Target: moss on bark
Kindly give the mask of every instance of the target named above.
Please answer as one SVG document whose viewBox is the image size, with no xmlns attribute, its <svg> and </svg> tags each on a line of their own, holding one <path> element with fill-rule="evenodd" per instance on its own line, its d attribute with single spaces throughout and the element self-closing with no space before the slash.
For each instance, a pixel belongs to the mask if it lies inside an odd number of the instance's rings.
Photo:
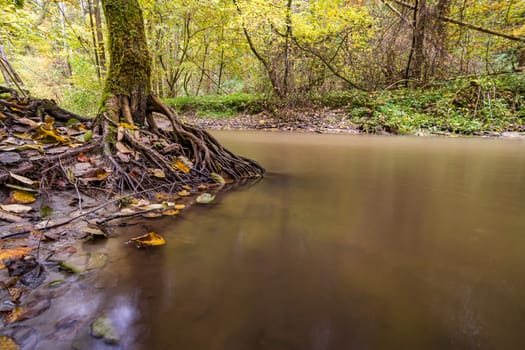
<svg viewBox="0 0 525 350">
<path fill-rule="evenodd" d="M 110 63 L 105 89 L 105 96 L 115 96 L 127 98 L 133 120 L 137 125 L 143 125 L 145 121 L 148 99 L 151 89 L 151 60 L 147 45 L 144 29 L 142 12 L 137 0 L 102 0 L 109 34 L 109 41 Z"/>
</svg>

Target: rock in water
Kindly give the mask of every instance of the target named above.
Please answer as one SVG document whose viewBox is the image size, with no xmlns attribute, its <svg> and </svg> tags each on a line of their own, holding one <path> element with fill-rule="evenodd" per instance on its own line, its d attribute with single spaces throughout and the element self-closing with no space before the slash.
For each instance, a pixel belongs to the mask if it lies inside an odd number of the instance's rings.
<svg viewBox="0 0 525 350">
<path fill-rule="evenodd" d="M 91 333 L 94 337 L 103 339 L 105 343 L 110 344 L 119 344 L 120 339 L 113 325 L 111 320 L 105 316 L 101 316 L 94 321 L 91 325 Z"/>
</svg>

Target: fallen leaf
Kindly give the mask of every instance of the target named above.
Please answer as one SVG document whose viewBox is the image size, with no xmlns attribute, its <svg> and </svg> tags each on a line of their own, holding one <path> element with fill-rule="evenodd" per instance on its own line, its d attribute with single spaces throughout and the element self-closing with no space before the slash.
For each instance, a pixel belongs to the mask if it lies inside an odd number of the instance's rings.
<svg viewBox="0 0 525 350">
<path fill-rule="evenodd" d="M 10 176 L 14 179 L 20 182 L 28 185 L 32 185 L 35 184 L 36 181 L 30 179 L 26 177 L 9 172 Z"/>
<path fill-rule="evenodd" d="M 5 211 L 12 213 L 20 214 L 21 213 L 27 213 L 32 210 L 33 210 L 33 208 L 29 206 L 18 204 L 9 204 L 7 205 L 0 205 L 0 208 Z"/>
<path fill-rule="evenodd" d="M 77 160 L 80 162 L 88 162 L 89 160 L 89 159 L 84 153 L 80 153 L 77 157 Z"/>
<path fill-rule="evenodd" d="M 17 147 L 16 148 L 17 151 L 32 150 L 36 150 L 41 153 L 44 153 L 44 149 L 42 145 L 40 144 L 24 144 L 24 145 Z"/>
<path fill-rule="evenodd" d="M 124 154 L 131 154 L 134 152 L 128 148 L 122 143 L 121 142 L 117 142 L 115 145 L 115 146 L 117 150 L 118 151 Z"/>
<path fill-rule="evenodd" d="M 82 176 L 82 181 L 90 182 L 95 181 L 99 181 L 103 180 L 107 178 L 111 172 L 106 169 L 102 168 L 96 168 L 85 173 L 83 178 Z"/>
<path fill-rule="evenodd" d="M 5 322 L 9 324 L 17 321 L 21 318 L 20 317 L 25 311 L 22 307 L 16 306 L 5 318 Z"/>
<path fill-rule="evenodd" d="M 153 210 L 166 209 L 167 207 L 167 205 L 160 203 L 148 204 L 144 205 L 143 203 L 142 205 L 140 201 L 135 205 L 131 205 L 133 206 L 145 211 L 148 210 Z"/>
<path fill-rule="evenodd" d="M 0 261 L 11 259 L 20 258 L 25 256 L 30 253 L 33 249 L 28 247 L 16 247 L 18 248 L 2 249 L 0 251 Z M 2 263 L 0 263 L 0 269 L 4 268 L 6 266 Z"/>
<path fill-rule="evenodd" d="M 19 222 L 23 221 L 23 219 L 17 215 L 11 214 L 2 210 L 0 210 L 0 220 L 2 220 L 10 222 Z"/>
<path fill-rule="evenodd" d="M 66 125 L 66 126 L 70 127 L 75 126 L 81 123 L 80 122 L 78 119 L 74 118 L 71 118 L 67 120 Z"/>
<path fill-rule="evenodd" d="M 174 209 L 178 210 L 183 209 L 187 206 L 184 204 L 176 204 L 174 207 Z"/>
<path fill-rule="evenodd" d="M 181 171 L 185 173 L 189 172 L 193 166 L 192 162 L 185 157 L 183 156 L 177 156 L 179 157 L 173 159 L 172 167 Z"/>
<path fill-rule="evenodd" d="M 191 191 L 191 186 L 187 185 L 183 185 L 182 188 L 189 191 L 190 189 Z"/>
<path fill-rule="evenodd" d="M 66 137 L 62 136 L 58 134 L 56 129 L 50 128 L 46 128 L 47 124 L 43 125 L 41 125 L 36 131 L 32 138 L 36 140 L 40 140 L 45 141 L 45 140 L 54 141 L 61 143 L 69 143 L 69 139 Z"/>
<path fill-rule="evenodd" d="M 11 298 L 11 300 L 17 302 L 20 298 L 25 289 L 21 288 L 18 288 L 12 287 L 14 288 L 8 288 L 8 292 Z M 4 349 L 1 347 L 0 345 L 0 349 Z"/>
<path fill-rule="evenodd" d="M 91 325 L 91 334 L 96 338 L 102 338 L 106 344 L 112 345 L 116 345 L 120 343 L 120 338 L 115 327 L 114 326 L 112 321 L 106 316 L 103 316 L 96 319 Z"/>
<path fill-rule="evenodd" d="M 127 163 L 131 160 L 130 159 L 129 155 L 119 152 L 117 152 L 117 155 L 119 159 L 120 160 L 125 163 Z"/>
<path fill-rule="evenodd" d="M 166 242 L 164 238 L 160 235 L 154 232 L 149 232 L 147 234 L 133 238 L 132 238 L 126 243 L 135 243 L 138 247 L 151 246 L 157 246 L 166 244 Z"/>
<path fill-rule="evenodd" d="M 35 202 L 36 200 L 35 196 L 33 194 L 26 191 L 19 190 L 15 190 L 10 192 L 10 194 L 5 203 L 8 204 L 29 204 Z"/>
<path fill-rule="evenodd" d="M 215 196 L 208 193 L 203 193 L 196 198 L 196 202 L 200 204 L 207 204 L 212 202 L 215 198 Z"/>
<path fill-rule="evenodd" d="M 172 216 L 176 215 L 180 213 L 180 210 L 178 210 L 170 208 L 171 209 L 164 210 L 162 213 L 162 215 L 168 216 Z"/>
<path fill-rule="evenodd" d="M 13 133 L 13 137 L 14 136 L 21 139 L 27 140 L 31 140 L 32 138 L 32 137 L 29 133 L 25 132 L 23 133 Z"/>
<path fill-rule="evenodd" d="M 166 178 L 165 172 L 163 170 L 159 169 L 153 169 L 152 173 L 154 174 L 152 175 L 158 178 Z"/>
<path fill-rule="evenodd" d="M 179 196 L 184 197 L 189 196 L 192 194 L 186 190 L 181 190 L 183 191 L 179 191 L 178 194 Z"/>
<path fill-rule="evenodd" d="M 84 143 L 89 141 L 93 136 L 93 132 L 92 130 L 88 130 L 82 134 L 75 137 L 78 141 L 84 142 Z"/>
<path fill-rule="evenodd" d="M 54 210 L 50 207 L 45 205 L 40 208 L 40 214 L 42 218 L 44 218 L 52 215 L 53 211 Z"/>
<path fill-rule="evenodd" d="M 81 231 L 89 234 L 94 238 L 108 238 L 108 234 L 98 228 L 96 228 L 87 226 L 81 229 Z"/>
<path fill-rule="evenodd" d="M 162 216 L 162 213 L 156 212 L 151 212 L 143 214 L 142 213 L 142 217 L 147 218 L 157 218 Z"/>
<path fill-rule="evenodd" d="M 18 345 L 16 344 L 14 340 L 6 336 L 0 336 L 0 349 L 5 350 L 18 350 L 20 349 Z"/>
<path fill-rule="evenodd" d="M 137 130 L 138 128 L 137 126 L 129 124 L 130 123 L 121 122 L 117 125 L 119 126 L 130 130 Z"/>
<path fill-rule="evenodd" d="M 0 155 L 0 163 L 5 165 L 12 164 L 19 162 L 21 160 L 21 156 L 18 153 L 14 152 L 1 152 Z"/>
<path fill-rule="evenodd" d="M 4 184 L 4 186 L 17 190 L 28 192 L 31 192 L 35 193 L 39 191 L 36 189 L 24 187 L 12 184 Z"/>
<path fill-rule="evenodd" d="M 217 183 L 221 185 L 224 185 L 226 182 L 224 178 L 220 175 L 216 173 L 211 173 L 210 175 L 213 180 Z"/>
<path fill-rule="evenodd" d="M 154 195 L 155 198 L 160 201 L 167 201 L 169 197 L 168 196 L 166 193 L 158 193 Z"/>
</svg>

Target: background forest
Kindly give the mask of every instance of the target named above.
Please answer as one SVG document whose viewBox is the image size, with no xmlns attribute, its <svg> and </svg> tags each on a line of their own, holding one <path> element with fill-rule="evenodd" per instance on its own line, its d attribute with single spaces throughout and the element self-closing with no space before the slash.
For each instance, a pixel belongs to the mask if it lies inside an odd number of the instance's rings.
<svg viewBox="0 0 525 350">
<path fill-rule="evenodd" d="M 525 2 L 517 0 L 406 0 L 221 0 L 195 1 L 191 0 L 142 0 L 147 36 L 153 61 L 153 89 L 156 94 L 164 99 L 229 94 L 231 102 L 240 97 L 245 102 L 258 96 L 274 96 L 290 105 L 322 99 L 337 105 L 337 98 L 349 91 L 365 93 L 400 89 L 413 88 L 435 91 L 436 86 L 453 86 L 449 93 L 453 95 L 454 101 L 478 115 L 486 106 L 491 114 L 497 114 L 498 102 L 510 96 L 500 96 L 509 90 L 514 104 L 511 109 L 514 117 L 524 117 L 519 114 L 524 100 L 518 95 L 525 90 L 523 74 L 518 72 L 525 66 Z M 0 0 L 2 15 L 0 22 L 0 52 L 4 85 L 21 85 L 35 96 L 53 99 L 66 108 L 85 115 L 94 115 L 98 109 L 107 63 L 105 23 L 99 0 L 50 1 L 46 0 Z M 364 103 L 354 111 L 355 117 L 366 116 L 371 107 Z M 502 113 L 509 112 L 507 100 Z M 433 93 L 424 96 L 432 100 Z"/>
</svg>

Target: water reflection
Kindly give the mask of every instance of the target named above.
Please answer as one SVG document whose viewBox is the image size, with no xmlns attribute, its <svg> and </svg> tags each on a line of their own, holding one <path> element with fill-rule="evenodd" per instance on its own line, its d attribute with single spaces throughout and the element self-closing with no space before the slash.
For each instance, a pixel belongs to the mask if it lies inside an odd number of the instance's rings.
<svg viewBox="0 0 525 350">
<path fill-rule="evenodd" d="M 162 348 L 207 349 L 317 349 L 502 348 L 519 348 L 521 329 L 525 324 L 524 277 L 521 271 L 525 258 L 523 204 L 525 156 L 520 144 L 479 140 L 434 140 L 394 138 L 346 138 L 335 136 L 300 136 L 226 134 L 223 139 L 235 150 L 258 159 L 270 172 L 257 186 L 220 197 L 215 206 L 195 208 L 167 231 L 169 243 L 161 259 L 152 260 L 152 256 L 130 256 L 128 263 L 136 266 L 125 288 L 136 286 L 155 295 L 147 304 L 140 304 L 142 323 L 148 330 L 137 346 Z M 150 259 L 151 263 L 144 265 L 143 259 Z"/>
<path fill-rule="evenodd" d="M 141 349 L 520 349 L 525 346 L 521 331 L 525 325 L 525 216 L 525 181 L 525 153 L 522 143 L 513 141 L 351 137 L 345 136 L 221 133 L 217 136 L 235 151 L 258 160 L 269 169 L 267 176 L 255 186 L 219 195 L 214 205 L 197 207 L 175 219 L 146 222 L 108 243 L 117 245 L 110 265 L 98 281 L 104 288 L 98 293 L 98 310 L 107 310 L 125 336 L 124 348 Z M 140 249 L 121 245 L 130 235 L 150 231 L 163 232 L 169 244 L 159 249 Z"/>
</svg>

